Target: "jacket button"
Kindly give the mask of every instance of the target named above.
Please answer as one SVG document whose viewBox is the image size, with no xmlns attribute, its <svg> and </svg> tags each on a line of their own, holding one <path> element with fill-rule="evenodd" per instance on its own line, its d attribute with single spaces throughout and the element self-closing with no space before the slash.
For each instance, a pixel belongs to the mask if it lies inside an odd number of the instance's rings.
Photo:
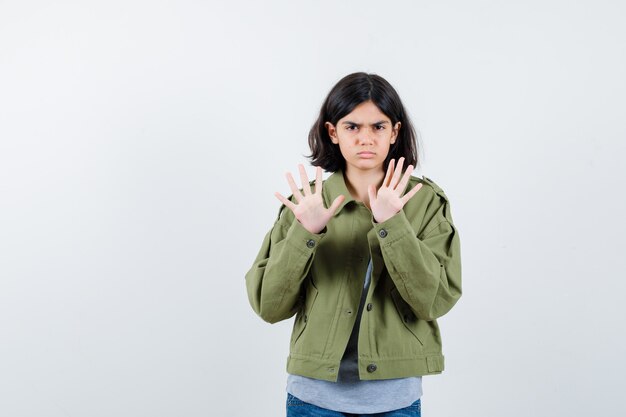
<svg viewBox="0 0 626 417">
<path fill-rule="evenodd" d="M 315 241 L 311 239 L 309 239 L 306 244 L 308 246 L 306 247 L 313 248 L 315 245 Z"/>
<path fill-rule="evenodd" d="M 375 372 L 377 370 L 377 366 L 374 364 L 369 364 L 367 367 L 367 371 L 371 373 Z"/>
<path fill-rule="evenodd" d="M 307 316 L 305 313 L 304 317 L 304 321 L 306 324 L 307 320 Z"/>
<path fill-rule="evenodd" d="M 366 309 L 368 310 L 366 311 L 371 311 L 373 307 L 372 303 L 368 303 Z"/>
<path fill-rule="evenodd" d="M 383 238 L 387 236 L 388 232 L 384 229 L 381 229 L 379 232 L 379 236 Z"/>
</svg>

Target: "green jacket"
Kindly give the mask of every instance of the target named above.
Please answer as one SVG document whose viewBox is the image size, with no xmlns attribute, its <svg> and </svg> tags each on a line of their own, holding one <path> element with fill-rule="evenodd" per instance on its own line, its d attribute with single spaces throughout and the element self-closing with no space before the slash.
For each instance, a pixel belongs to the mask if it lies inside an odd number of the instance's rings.
<svg viewBox="0 0 626 417">
<path fill-rule="evenodd" d="M 370 255 L 373 263 L 371 280 L 360 323 L 358 345 L 359 376 L 361 380 L 387 379 L 440 373 L 444 370 L 441 337 L 436 319 L 447 313 L 461 297 L 461 266 L 459 233 L 453 223 L 448 199 L 441 188 L 429 179 L 411 176 L 403 195 L 420 181 L 424 184 L 396 215 L 381 223 L 376 223 L 369 209 L 361 202 L 356 202 L 347 189 L 342 171 L 337 171 L 324 180 L 322 195 L 327 208 L 340 193 L 346 198 L 323 231 L 317 234 L 309 233 L 295 217 L 292 211 L 282 204 L 272 228 L 266 234 L 257 257 L 245 277 L 249 301 L 254 311 L 265 321 L 273 323 L 295 316 L 286 372 L 336 382 L 340 363 L 355 322 Z M 298 203 L 291 194 L 289 200 Z"/>
</svg>

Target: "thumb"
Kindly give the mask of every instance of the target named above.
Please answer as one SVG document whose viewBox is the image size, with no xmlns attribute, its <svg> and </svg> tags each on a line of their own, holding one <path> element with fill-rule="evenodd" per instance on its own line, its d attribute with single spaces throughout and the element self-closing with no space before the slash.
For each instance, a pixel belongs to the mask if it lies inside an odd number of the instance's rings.
<svg viewBox="0 0 626 417">
<path fill-rule="evenodd" d="M 344 195 L 340 195 L 336 197 L 333 202 L 329 208 L 330 213 L 333 215 L 334 215 L 338 208 L 345 199 L 345 197 Z"/>
<path fill-rule="evenodd" d="M 375 185 L 369 185 L 368 188 L 368 194 L 370 202 L 370 206 L 374 200 L 375 202 L 376 196 L 376 190 Z"/>
</svg>

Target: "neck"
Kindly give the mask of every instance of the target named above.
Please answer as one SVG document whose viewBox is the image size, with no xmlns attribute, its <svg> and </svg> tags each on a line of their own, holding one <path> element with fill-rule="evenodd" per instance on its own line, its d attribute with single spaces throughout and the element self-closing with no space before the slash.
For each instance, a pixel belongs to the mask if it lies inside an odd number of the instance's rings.
<svg viewBox="0 0 626 417">
<path fill-rule="evenodd" d="M 358 170 L 352 169 L 347 165 L 344 175 L 344 179 L 349 192 L 356 201 L 363 202 L 369 209 L 369 195 L 367 190 L 369 185 L 374 184 L 377 190 L 381 186 L 386 173 L 379 169 L 365 170 Z"/>
</svg>

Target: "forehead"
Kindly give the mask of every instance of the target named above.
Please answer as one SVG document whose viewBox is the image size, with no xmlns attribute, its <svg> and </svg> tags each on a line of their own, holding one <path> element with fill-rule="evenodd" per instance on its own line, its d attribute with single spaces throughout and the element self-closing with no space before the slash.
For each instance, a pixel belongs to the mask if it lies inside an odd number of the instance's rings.
<svg viewBox="0 0 626 417">
<path fill-rule="evenodd" d="M 373 122 L 386 121 L 391 121 L 372 101 L 366 101 L 358 105 L 349 113 L 339 120 L 342 121 L 349 121 L 357 123 Z"/>
</svg>

